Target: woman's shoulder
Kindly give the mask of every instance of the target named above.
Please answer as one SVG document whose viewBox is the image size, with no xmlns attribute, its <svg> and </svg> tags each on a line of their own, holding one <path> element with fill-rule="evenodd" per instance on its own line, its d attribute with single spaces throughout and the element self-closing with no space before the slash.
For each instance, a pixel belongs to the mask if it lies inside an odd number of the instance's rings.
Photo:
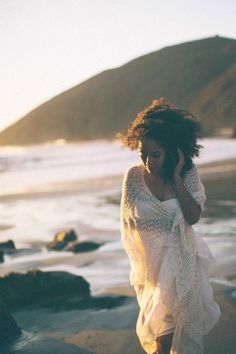
<svg viewBox="0 0 236 354">
<path fill-rule="evenodd" d="M 143 167 L 142 168 L 142 164 L 138 164 L 140 165 L 134 165 L 130 167 L 127 169 L 126 168 L 125 174 L 135 174 L 140 173 Z"/>
<path fill-rule="evenodd" d="M 140 165 L 136 165 L 132 166 L 127 169 L 126 170 L 124 174 L 124 180 L 132 182 L 136 182 L 136 183 L 140 180 L 141 172 L 143 168 L 141 164 Z"/>
</svg>

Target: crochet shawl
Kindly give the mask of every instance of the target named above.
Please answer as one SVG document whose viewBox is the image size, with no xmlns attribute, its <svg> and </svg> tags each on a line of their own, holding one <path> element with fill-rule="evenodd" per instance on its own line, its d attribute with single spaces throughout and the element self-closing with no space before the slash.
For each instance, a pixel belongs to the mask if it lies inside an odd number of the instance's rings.
<svg viewBox="0 0 236 354">
<path fill-rule="evenodd" d="M 172 343 L 171 354 L 203 354 L 203 335 L 211 329 L 213 324 L 206 326 L 202 301 L 202 291 L 201 272 L 196 255 L 196 240 L 193 228 L 186 221 L 179 205 L 174 213 L 152 194 L 145 183 L 143 176 L 144 165 L 138 165 L 130 168 L 125 172 L 123 181 L 120 213 L 121 223 L 121 237 L 124 248 L 130 260 L 130 282 L 132 286 L 144 284 L 146 295 L 154 294 L 154 306 L 161 302 L 169 306 L 172 310 L 172 314 L 176 324 Z M 192 168 L 184 174 L 183 181 L 186 189 L 203 211 L 206 198 L 204 187 L 201 182 L 196 166 L 193 164 Z M 156 320 L 152 319 L 143 326 L 141 331 L 137 326 L 137 333 L 143 349 L 150 354 L 154 353 L 156 349 L 156 335 L 151 322 Z M 149 212 L 143 207 L 142 200 L 148 202 Z M 150 210 L 153 210 L 153 216 L 150 217 Z M 146 314 L 148 319 L 148 308 Z"/>
</svg>

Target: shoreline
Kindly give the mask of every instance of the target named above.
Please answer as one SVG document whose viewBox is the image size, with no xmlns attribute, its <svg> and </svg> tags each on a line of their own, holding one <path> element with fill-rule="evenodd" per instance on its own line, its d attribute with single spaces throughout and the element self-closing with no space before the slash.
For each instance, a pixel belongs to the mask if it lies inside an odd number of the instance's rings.
<svg viewBox="0 0 236 354">
<path fill-rule="evenodd" d="M 23 199 L 42 198 L 54 197 L 73 194 L 77 193 L 79 194 L 88 193 L 100 193 L 104 190 L 112 190 L 116 189 L 121 191 L 123 178 L 123 174 L 119 175 L 82 179 L 66 182 L 56 182 L 51 184 L 47 184 L 37 189 L 30 189 L 26 191 L 22 192 L 4 194 L 0 195 L 0 202 L 11 200 Z M 197 167 L 201 176 L 202 182 L 214 179 L 220 179 L 223 177 L 230 177 L 236 173 L 236 158 L 234 159 L 230 158 L 225 160 L 215 161 L 203 164 L 197 164 Z"/>
</svg>

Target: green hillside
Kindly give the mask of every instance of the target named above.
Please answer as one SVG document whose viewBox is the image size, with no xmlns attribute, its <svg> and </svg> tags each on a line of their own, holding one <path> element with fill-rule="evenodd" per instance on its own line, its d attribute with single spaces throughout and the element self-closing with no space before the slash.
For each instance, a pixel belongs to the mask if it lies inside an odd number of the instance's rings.
<svg viewBox="0 0 236 354">
<path fill-rule="evenodd" d="M 186 109 L 199 116 L 202 121 L 206 132 L 210 132 L 214 129 L 222 127 L 234 127 L 236 114 L 235 98 L 236 86 L 236 40 L 217 36 L 210 38 L 198 40 L 164 48 L 155 52 L 139 57 L 118 68 L 105 71 L 42 104 L 17 122 L 0 133 L 0 144 L 19 144 L 38 143 L 63 138 L 69 141 L 78 141 L 84 139 L 112 138 L 117 131 L 124 131 L 136 114 L 154 99 L 162 96 L 181 107 Z"/>
</svg>

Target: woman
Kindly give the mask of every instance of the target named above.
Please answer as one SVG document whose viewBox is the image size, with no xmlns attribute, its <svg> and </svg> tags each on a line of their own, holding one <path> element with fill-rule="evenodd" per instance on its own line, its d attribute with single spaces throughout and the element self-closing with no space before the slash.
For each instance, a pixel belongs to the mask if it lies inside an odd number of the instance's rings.
<svg viewBox="0 0 236 354">
<path fill-rule="evenodd" d="M 124 145 L 133 150 L 138 148 L 142 163 L 128 169 L 124 176 L 121 203 L 121 229 L 122 241 L 130 261 L 130 283 L 135 289 L 140 310 L 136 326 L 136 331 L 143 349 L 149 354 L 203 354 L 203 335 L 208 333 L 219 319 L 220 311 L 218 304 L 213 299 L 213 291 L 209 281 L 208 268 L 213 256 L 200 235 L 196 235 L 192 227 L 199 219 L 203 210 L 206 199 L 204 187 L 201 183 L 197 169 L 192 160 L 194 156 L 198 156 L 201 145 L 197 144 L 197 140 L 200 136 L 200 123 L 193 115 L 170 104 L 164 98 L 154 101 L 151 105 L 138 114 L 125 136 L 118 135 L 123 141 Z"/>
</svg>

